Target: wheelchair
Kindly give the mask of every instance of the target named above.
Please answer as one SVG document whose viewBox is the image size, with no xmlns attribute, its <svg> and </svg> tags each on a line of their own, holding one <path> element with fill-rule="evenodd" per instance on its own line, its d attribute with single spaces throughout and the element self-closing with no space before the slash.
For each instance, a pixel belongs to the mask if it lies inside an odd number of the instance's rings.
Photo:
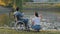
<svg viewBox="0 0 60 34">
<path fill-rule="evenodd" d="M 28 27 L 28 22 L 26 23 L 22 20 L 18 20 L 20 21 L 16 21 L 15 25 L 15 29 L 18 31 L 19 30 L 28 30 L 29 26 Z"/>
</svg>

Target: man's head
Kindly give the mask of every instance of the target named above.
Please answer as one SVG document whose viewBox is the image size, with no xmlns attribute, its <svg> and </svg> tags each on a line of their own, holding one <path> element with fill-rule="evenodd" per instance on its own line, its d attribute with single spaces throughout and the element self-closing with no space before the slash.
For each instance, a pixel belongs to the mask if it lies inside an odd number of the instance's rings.
<svg viewBox="0 0 60 34">
<path fill-rule="evenodd" d="M 16 11 L 19 11 L 19 7 L 18 8 L 17 6 Z"/>
</svg>

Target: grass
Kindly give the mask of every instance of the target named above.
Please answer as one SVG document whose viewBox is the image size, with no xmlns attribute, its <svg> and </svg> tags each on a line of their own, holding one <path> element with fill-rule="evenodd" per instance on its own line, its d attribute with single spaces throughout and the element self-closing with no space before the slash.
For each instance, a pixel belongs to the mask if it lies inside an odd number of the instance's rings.
<svg viewBox="0 0 60 34">
<path fill-rule="evenodd" d="M 30 31 L 32 32 L 22 31 L 18 31 L 10 29 L 6 29 L 2 28 L 4 29 L 0 29 L 0 34 L 60 34 L 60 32 L 56 31 L 56 32 L 51 31 L 53 32 L 49 31 L 44 31 L 38 32 L 34 32 Z"/>
</svg>

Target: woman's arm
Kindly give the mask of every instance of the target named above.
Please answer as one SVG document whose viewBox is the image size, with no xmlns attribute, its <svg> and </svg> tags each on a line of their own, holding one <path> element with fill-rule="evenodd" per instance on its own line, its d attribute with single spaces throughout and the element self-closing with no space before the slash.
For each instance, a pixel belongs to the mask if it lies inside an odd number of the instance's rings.
<svg viewBox="0 0 60 34">
<path fill-rule="evenodd" d="M 42 14 L 41 13 L 39 17 L 40 17 L 41 20 L 42 18 Z"/>
<path fill-rule="evenodd" d="M 33 18 L 31 19 L 32 25 L 34 25 L 34 23 Z"/>
</svg>

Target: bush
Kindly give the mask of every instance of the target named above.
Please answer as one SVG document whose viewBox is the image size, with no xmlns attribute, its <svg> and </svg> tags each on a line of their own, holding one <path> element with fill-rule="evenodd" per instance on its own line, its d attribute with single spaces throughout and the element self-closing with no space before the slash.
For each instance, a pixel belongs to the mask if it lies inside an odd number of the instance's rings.
<svg viewBox="0 0 60 34">
<path fill-rule="evenodd" d="M 6 7 L 13 7 L 13 6 L 10 2 L 7 6 L 6 4 Z"/>
</svg>

